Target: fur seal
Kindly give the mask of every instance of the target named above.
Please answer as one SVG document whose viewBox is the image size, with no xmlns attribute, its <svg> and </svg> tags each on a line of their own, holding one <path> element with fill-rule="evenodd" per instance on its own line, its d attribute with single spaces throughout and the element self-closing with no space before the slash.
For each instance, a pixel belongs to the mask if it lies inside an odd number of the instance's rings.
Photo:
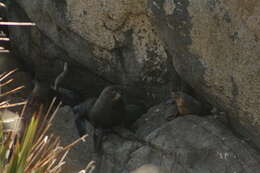
<svg viewBox="0 0 260 173">
<path fill-rule="evenodd" d="M 84 102 L 78 105 L 73 107 L 73 112 L 79 115 L 75 122 L 78 131 L 80 136 L 82 136 L 86 133 L 85 124 L 85 120 L 89 120 L 92 125 L 93 125 L 94 129 L 93 140 L 94 138 L 94 149 L 96 153 L 100 153 L 102 150 L 102 143 L 103 137 L 112 127 L 118 126 L 122 124 L 125 118 L 125 105 L 124 101 L 122 97 L 122 89 L 118 86 L 108 86 L 103 89 L 98 98 L 94 98 L 88 99 Z"/>
<path fill-rule="evenodd" d="M 61 101 L 62 105 L 68 105 L 73 106 L 79 102 L 81 98 L 80 98 L 79 94 L 78 94 L 73 91 L 63 88 L 57 88 L 56 90 L 49 85 L 43 82 L 41 82 L 37 80 L 38 81 L 34 81 L 34 87 L 31 93 L 28 98 L 28 105 L 27 107 L 34 112 L 38 110 L 41 105 L 43 105 L 43 110 L 46 110 L 49 106 L 53 100 L 55 98 L 56 98 L 55 103 L 53 108 L 55 108 Z"/>
<path fill-rule="evenodd" d="M 48 106 L 51 102 L 51 100 L 58 94 L 53 90 L 48 86 L 48 85 L 41 82 L 37 80 L 38 81 L 34 81 L 34 87 L 30 95 L 29 94 L 28 103 L 27 109 L 28 108 L 34 112 L 39 110 L 37 110 L 41 105 Z"/>
<path fill-rule="evenodd" d="M 202 104 L 197 100 L 191 96 L 183 92 L 175 92 L 173 93 L 172 94 L 173 100 L 174 100 L 177 106 L 178 111 L 179 115 L 184 115 L 193 114 L 200 115 L 202 112 Z"/>
<path fill-rule="evenodd" d="M 123 123 L 125 114 L 125 105 L 124 101 L 122 97 L 122 90 L 120 87 L 116 86 L 109 86 L 105 88 L 104 89 L 99 96 L 96 101 L 89 113 L 88 117 L 90 122 L 93 124 L 94 128 L 94 132 L 93 136 L 94 140 L 94 148 L 96 153 L 98 153 L 102 152 L 102 144 L 103 136 L 104 136 L 107 129 L 111 129 L 113 127 L 121 125 Z"/>
<path fill-rule="evenodd" d="M 146 112 L 145 106 L 140 104 L 141 105 L 130 104 L 126 105 L 125 100 L 123 97 L 123 92 L 121 86 L 106 86 L 100 94 L 98 98 L 90 98 L 78 105 L 73 107 L 73 112 L 78 115 L 75 121 L 78 132 L 80 136 L 83 136 L 86 132 L 85 124 L 85 120 L 90 121 L 94 128 L 94 132 L 93 136 L 94 140 L 94 146 L 95 152 L 99 153 L 102 148 L 102 142 L 103 136 L 111 132 L 113 127 L 122 125 L 125 127 L 130 127 L 142 114 Z"/>
<path fill-rule="evenodd" d="M 67 73 L 68 69 L 68 64 L 66 61 L 64 64 L 63 70 L 56 78 L 52 87 L 49 83 L 49 85 L 38 80 L 34 80 L 34 87 L 28 99 L 28 103 L 31 108 L 35 111 L 34 109 L 38 109 L 40 105 L 48 106 L 52 101 L 55 96 L 57 99 L 56 103 L 57 105 L 60 101 L 61 102 L 66 105 L 72 105 L 72 106 L 79 102 L 81 98 L 80 98 L 79 94 L 76 93 L 68 89 L 63 88 L 59 87 L 60 84 L 65 77 Z"/>
<path fill-rule="evenodd" d="M 120 125 L 124 121 L 125 117 L 125 105 L 124 101 L 122 97 L 122 89 L 118 86 L 109 86 L 105 88 L 104 89 L 99 96 L 96 101 L 89 113 L 88 117 L 90 121 L 93 125 L 94 127 L 105 128 L 109 128 Z"/>
</svg>

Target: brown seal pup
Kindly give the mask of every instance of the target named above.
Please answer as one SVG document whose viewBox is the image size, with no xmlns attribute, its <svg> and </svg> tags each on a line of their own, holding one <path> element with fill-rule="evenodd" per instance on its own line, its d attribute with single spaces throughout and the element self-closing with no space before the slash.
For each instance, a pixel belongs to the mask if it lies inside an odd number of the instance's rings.
<svg viewBox="0 0 260 173">
<path fill-rule="evenodd" d="M 200 115 L 202 112 L 202 104 L 197 100 L 191 96 L 183 92 L 174 92 L 173 94 L 172 92 L 173 99 L 175 102 L 177 106 L 179 115 L 186 115 L 191 114 Z"/>
</svg>

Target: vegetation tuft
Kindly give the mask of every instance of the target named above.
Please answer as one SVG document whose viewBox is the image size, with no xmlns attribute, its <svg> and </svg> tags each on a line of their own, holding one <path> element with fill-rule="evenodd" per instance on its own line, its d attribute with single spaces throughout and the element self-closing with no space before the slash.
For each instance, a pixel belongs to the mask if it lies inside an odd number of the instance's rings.
<svg viewBox="0 0 260 173">
<path fill-rule="evenodd" d="M 66 146 L 61 146 L 60 142 L 60 138 L 48 132 L 54 117 L 59 107 L 54 108 L 55 99 L 54 99 L 45 115 L 40 111 L 36 113 L 26 113 L 26 117 L 32 117 L 26 123 L 24 116 L 27 105 L 27 102 L 11 103 L 10 100 L 5 99 L 7 95 L 13 94 L 23 88 L 22 86 L 6 92 L 2 93 L 2 88 L 9 85 L 14 79 L 8 79 L 16 70 L 12 71 L 0 74 L 0 173 L 58 173 L 62 172 L 62 167 L 65 163 L 65 158 L 72 146 L 73 146 L 82 140 L 85 140 L 86 136 L 83 137 Z M 4 21 L 8 10 L 4 2 L 0 2 L 1 13 L 0 16 L 0 42 L 4 44 L 4 46 L 0 45 L 0 53 L 9 53 L 7 41 L 10 41 L 7 34 L 4 31 L 8 32 L 6 28 L 8 26 L 35 26 L 35 23 L 27 22 L 12 22 Z M 78 173 L 91 173 L 95 166 L 95 162 L 90 162 L 85 170 L 82 170 Z M 8 110 L 10 107 L 24 106 L 20 114 Z"/>
<path fill-rule="evenodd" d="M 71 144 L 66 146 L 61 146 L 60 142 L 60 138 L 52 134 L 47 133 L 49 128 L 50 128 L 52 121 L 58 109 L 58 107 L 53 111 L 51 111 L 55 100 L 51 104 L 48 111 L 47 111 L 46 115 L 42 116 L 41 113 L 34 113 L 32 116 L 30 121 L 26 124 L 22 121 L 23 113 L 26 107 L 26 102 L 11 104 L 7 101 L 1 101 L 0 104 L 0 173 L 57 173 L 62 172 L 62 167 L 66 162 L 64 160 L 70 149 L 81 140 L 83 140 L 86 136 L 77 140 Z M 16 106 L 18 105 L 24 105 L 24 108 L 21 114 L 19 114 L 6 110 L 6 108 Z M 15 71 L 7 73 L 0 74 L 0 88 L 6 84 L 5 79 Z M 23 87 L 19 87 L 15 89 L 4 93 L 0 93 L 0 98 L 9 94 L 11 94 Z"/>
</svg>

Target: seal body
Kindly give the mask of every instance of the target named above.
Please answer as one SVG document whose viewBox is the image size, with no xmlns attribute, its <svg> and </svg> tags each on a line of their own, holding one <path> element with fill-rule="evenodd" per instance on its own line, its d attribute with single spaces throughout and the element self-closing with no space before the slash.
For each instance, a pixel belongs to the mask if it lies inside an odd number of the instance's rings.
<svg viewBox="0 0 260 173">
<path fill-rule="evenodd" d="M 89 115 L 90 111 L 95 103 L 97 99 L 98 98 L 90 98 L 88 99 L 87 99 L 83 102 L 73 107 L 73 111 L 76 115 L 77 113 L 77 117 L 75 121 L 77 130 L 78 130 L 79 136 L 82 136 L 86 134 L 87 133 L 86 128 L 85 120 L 89 120 Z"/>
<path fill-rule="evenodd" d="M 53 88 L 49 85 L 45 83 L 37 81 L 34 81 L 34 87 L 28 99 L 28 106 L 30 106 L 34 111 L 32 112 L 38 111 L 37 109 L 42 105 L 44 106 L 44 110 L 46 110 L 55 97 L 56 99 L 54 107 L 56 107 L 60 102 L 64 105 L 72 105 L 72 106 L 79 102 L 80 98 L 80 96 L 74 92 L 70 90 L 62 88 L 58 87 L 60 88 L 55 89 Z"/>
<path fill-rule="evenodd" d="M 30 114 L 32 113 L 39 112 L 41 107 L 42 107 L 43 112 L 41 113 L 45 114 L 48 108 L 54 97 L 56 97 L 56 92 L 49 87 L 48 85 L 38 81 L 34 81 L 34 87 L 31 93 L 28 98 L 28 102 L 26 108 L 25 121 L 29 121 L 31 117 Z M 58 104 L 57 100 L 55 106 L 59 105 Z"/>
<path fill-rule="evenodd" d="M 56 95 L 56 92 L 50 88 L 47 84 L 44 84 L 38 81 L 35 81 L 34 83 L 34 87 L 31 94 L 28 99 L 30 104 L 37 105 L 49 103 Z"/>
<path fill-rule="evenodd" d="M 172 94 L 173 96 L 173 98 L 176 104 L 178 109 L 179 115 L 184 115 L 193 114 L 200 115 L 202 112 L 202 104 L 197 100 L 191 96 L 183 92 L 176 92 Z"/>
<path fill-rule="evenodd" d="M 122 91 L 120 87 L 116 86 L 109 86 L 105 88 L 104 89 L 100 95 L 91 109 L 88 117 L 93 126 L 99 128 L 109 128 L 120 125 L 123 121 L 125 117 L 125 105 L 122 96 Z"/>
</svg>

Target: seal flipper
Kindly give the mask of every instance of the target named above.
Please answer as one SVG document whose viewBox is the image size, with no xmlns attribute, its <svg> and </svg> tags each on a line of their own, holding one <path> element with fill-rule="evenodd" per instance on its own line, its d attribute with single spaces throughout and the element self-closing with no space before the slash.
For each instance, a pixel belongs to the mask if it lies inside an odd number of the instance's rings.
<svg viewBox="0 0 260 173">
<path fill-rule="evenodd" d="M 84 136 L 87 132 L 86 127 L 86 122 L 84 121 L 86 121 L 84 117 L 82 116 L 78 116 L 75 121 L 76 126 L 78 133 L 80 137 Z"/>
<path fill-rule="evenodd" d="M 89 112 L 91 109 L 96 100 L 96 98 L 90 98 L 92 99 L 88 99 L 82 103 L 79 104 L 74 106 L 73 109 L 74 114 L 78 116 L 77 117 L 75 121 L 76 127 L 79 134 L 79 136 L 81 136 L 85 135 L 87 131 L 86 128 L 86 120 L 88 120 L 88 116 Z"/>
<path fill-rule="evenodd" d="M 94 142 L 94 149 L 95 153 L 101 154 L 102 152 L 102 143 L 104 135 L 104 132 L 102 128 L 94 128 L 94 132 L 93 136 Z"/>
</svg>

